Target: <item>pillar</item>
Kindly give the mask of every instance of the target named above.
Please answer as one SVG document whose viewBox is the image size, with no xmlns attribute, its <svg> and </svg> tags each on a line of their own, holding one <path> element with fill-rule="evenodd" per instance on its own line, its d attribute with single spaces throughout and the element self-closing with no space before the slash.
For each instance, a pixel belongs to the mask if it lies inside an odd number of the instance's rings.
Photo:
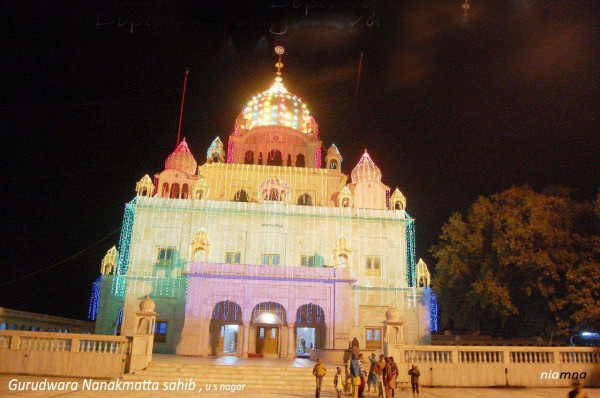
<svg viewBox="0 0 600 398">
<path fill-rule="evenodd" d="M 256 328 L 251 324 L 249 324 L 248 333 L 248 353 L 256 353 L 256 339 L 255 337 L 256 333 Z"/>
<path fill-rule="evenodd" d="M 210 319 L 205 318 L 202 323 L 201 335 L 202 337 L 202 356 L 208 356 L 211 354 L 210 347 Z"/>
<path fill-rule="evenodd" d="M 250 326 L 249 322 L 247 322 L 243 324 L 242 350 L 241 355 L 242 357 L 246 358 L 248 357 L 249 339 L 249 332 Z"/>
<path fill-rule="evenodd" d="M 288 347 L 287 358 L 290 359 L 294 359 L 296 355 L 296 347 L 295 328 L 295 324 L 291 323 L 290 324 L 288 328 Z"/>
</svg>

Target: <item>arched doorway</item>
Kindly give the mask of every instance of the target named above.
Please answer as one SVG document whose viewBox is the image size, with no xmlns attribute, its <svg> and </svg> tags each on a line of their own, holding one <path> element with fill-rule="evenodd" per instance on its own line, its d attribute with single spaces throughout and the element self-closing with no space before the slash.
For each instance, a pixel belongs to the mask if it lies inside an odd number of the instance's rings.
<svg viewBox="0 0 600 398">
<path fill-rule="evenodd" d="M 212 355 L 238 355 L 238 344 L 239 326 L 243 324 L 242 311 L 240 305 L 231 301 L 228 300 L 219 302 L 214 306 L 212 316 L 210 323 L 210 349 Z"/>
<path fill-rule="evenodd" d="M 325 348 L 326 331 L 325 314 L 321 306 L 311 303 L 300 306 L 296 313 L 296 321 L 295 325 L 296 339 L 296 352 L 297 356 L 310 356 L 310 349 Z"/>
<path fill-rule="evenodd" d="M 283 165 L 282 152 L 276 149 L 272 149 L 268 154 L 267 163 L 267 165 L 281 166 Z"/>
<path fill-rule="evenodd" d="M 285 309 L 281 304 L 273 302 L 263 302 L 255 306 L 252 313 L 252 322 L 255 329 L 256 353 L 263 355 L 275 355 L 280 353 L 281 347 L 281 327 L 286 325 L 286 313 Z"/>
</svg>

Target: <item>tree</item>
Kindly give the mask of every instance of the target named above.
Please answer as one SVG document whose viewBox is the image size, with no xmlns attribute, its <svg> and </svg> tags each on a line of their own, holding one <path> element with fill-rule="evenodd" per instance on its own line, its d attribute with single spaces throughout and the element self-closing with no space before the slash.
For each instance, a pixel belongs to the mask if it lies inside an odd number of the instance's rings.
<svg viewBox="0 0 600 398">
<path fill-rule="evenodd" d="M 537 193 L 527 186 L 514 187 L 489 197 L 480 197 L 469 209 L 466 216 L 456 212 L 442 228 L 439 242 L 430 249 L 437 262 L 432 285 L 439 297 L 442 325 L 452 324 L 459 329 L 477 330 L 494 335 L 517 336 L 539 335 L 550 332 L 566 335 L 584 326 L 600 329 L 600 195 L 593 204 L 576 202 L 569 197 L 569 191 L 562 189 L 550 189 L 543 193 Z"/>
</svg>

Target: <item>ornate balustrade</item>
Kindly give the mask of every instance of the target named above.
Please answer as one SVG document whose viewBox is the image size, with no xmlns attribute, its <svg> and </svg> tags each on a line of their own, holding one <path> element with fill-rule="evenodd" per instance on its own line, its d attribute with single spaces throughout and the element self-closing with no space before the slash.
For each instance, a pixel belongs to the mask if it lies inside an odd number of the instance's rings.
<svg viewBox="0 0 600 398">
<path fill-rule="evenodd" d="M 576 379 L 590 385 L 600 385 L 600 349 L 577 347 L 564 347 L 456 346 L 412 346 L 397 344 L 387 344 L 387 354 L 396 358 L 401 370 L 401 377 L 407 383 L 407 371 L 413 365 L 417 365 L 421 372 L 421 381 L 423 385 L 472 387 L 481 386 L 508 386 L 549 387 L 568 386 Z"/>
<path fill-rule="evenodd" d="M 0 331 L 0 373 L 38 374 L 81 377 L 94 377 L 105 378 L 119 377 L 124 373 L 126 364 L 131 351 L 132 342 L 130 338 L 119 336 L 114 336 L 17 331 Z"/>
</svg>

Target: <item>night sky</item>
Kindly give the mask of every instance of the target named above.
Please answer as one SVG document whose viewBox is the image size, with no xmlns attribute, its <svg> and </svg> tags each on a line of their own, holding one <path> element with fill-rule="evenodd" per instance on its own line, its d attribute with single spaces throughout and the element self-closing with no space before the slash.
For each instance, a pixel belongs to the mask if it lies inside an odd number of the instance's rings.
<svg viewBox="0 0 600 398">
<path fill-rule="evenodd" d="M 416 218 L 417 254 L 434 268 L 428 249 L 437 239 L 442 225 L 454 211 L 464 211 L 477 198 L 526 182 L 536 189 L 558 184 L 572 187 L 578 199 L 593 199 L 600 184 L 598 154 L 600 150 L 600 8 L 596 0 L 472 0 L 468 20 L 463 15 L 462 0 L 380 0 L 151 1 L 4 1 L 0 13 L 3 92 L 0 97 L 2 146 L 2 228 L 0 266 L 0 306 L 78 318 L 86 317 L 91 283 L 99 274 L 100 261 L 107 250 L 118 241 L 125 203 L 133 199 L 135 184 L 143 175 L 163 171 L 164 161 L 175 146 L 184 71 L 190 69 L 182 130 L 197 161 L 204 162 L 207 147 L 217 135 L 225 142 L 237 116 L 252 96 L 267 89 L 275 76 L 273 45 L 285 45 L 283 77 L 287 88 L 305 101 L 318 123 L 325 149 L 335 142 L 343 157 L 343 171 L 348 175 L 366 148 L 382 171 L 384 183 L 405 193 L 409 215 Z M 357 80 L 360 55 L 364 54 L 357 96 Z M 11 284 L 6 282 L 52 267 Z"/>
</svg>

